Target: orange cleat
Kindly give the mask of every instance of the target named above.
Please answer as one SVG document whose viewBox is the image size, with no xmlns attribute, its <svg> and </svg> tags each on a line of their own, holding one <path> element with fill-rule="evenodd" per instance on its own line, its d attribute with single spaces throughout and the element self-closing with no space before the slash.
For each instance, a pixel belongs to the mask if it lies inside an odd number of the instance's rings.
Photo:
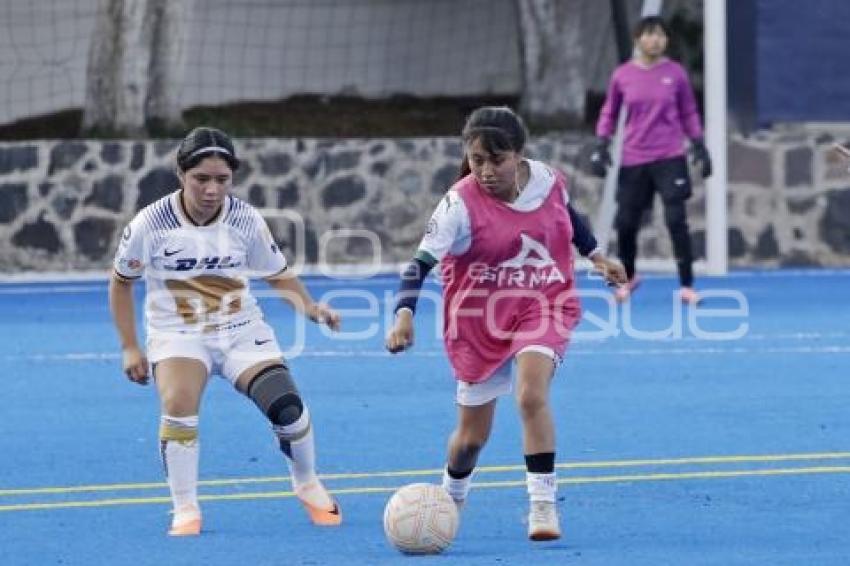
<svg viewBox="0 0 850 566">
<path fill-rule="evenodd" d="M 614 294 L 616 302 L 623 303 L 628 301 L 631 295 L 641 284 L 641 279 L 636 275 L 626 283 L 626 284 L 616 288 Z"/>
<path fill-rule="evenodd" d="M 699 304 L 701 300 L 701 298 L 697 292 L 693 288 L 689 287 L 681 287 L 679 291 L 679 297 L 682 302 L 687 305 L 691 305 L 695 306 Z"/>
<path fill-rule="evenodd" d="M 200 536 L 202 523 L 200 510 L 194 506 L 187 506 L 173 512 L 173 517 L 171 527 L 167 534 L 170 536 Z"/>
<path fill-rule="evenodd" d="M 295 487 L 295 493 L 299 500 L 303 505 L 313 523 L 320 526 L 337 526 L 341 524 L 342 520 L 341 510 L 337 502 L 329 495 L 327 491 L 318 479 Z"/>
</svg>

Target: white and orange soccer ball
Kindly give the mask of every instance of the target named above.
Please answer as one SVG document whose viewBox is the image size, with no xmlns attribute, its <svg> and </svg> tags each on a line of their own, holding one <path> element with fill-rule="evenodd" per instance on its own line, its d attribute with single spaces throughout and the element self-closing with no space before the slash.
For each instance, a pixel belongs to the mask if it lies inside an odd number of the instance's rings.
<svg viewBox="0 0 850 566">
<path fill-rule="evenodd" d="M 395 492 L 386 505 L 383 518 L 385 534 L 392 545 L 405 554 L 437 554 L 449 546 L 455 537 L 458 525 L 458 513 L 456 505 L 449 495 L 441 486 L 423 483 L 416 483 L 401 487 Z"/>
</svg>

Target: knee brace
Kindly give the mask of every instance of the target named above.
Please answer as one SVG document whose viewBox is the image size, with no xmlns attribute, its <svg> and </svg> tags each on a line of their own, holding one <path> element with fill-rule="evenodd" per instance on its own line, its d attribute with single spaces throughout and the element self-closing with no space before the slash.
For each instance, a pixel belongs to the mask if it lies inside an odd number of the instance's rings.
<svg viewBox="0 0 850 566">
<path fill-rule="evenodd" d="M 285 427 L 295 423 L 301 418 L 304 408 L 302 401 L 288 369 L 283 365 L 273 365 L 260 371 L 250 384 L 246 393 L 268 418 L 274 427 Z"/>
</svg>

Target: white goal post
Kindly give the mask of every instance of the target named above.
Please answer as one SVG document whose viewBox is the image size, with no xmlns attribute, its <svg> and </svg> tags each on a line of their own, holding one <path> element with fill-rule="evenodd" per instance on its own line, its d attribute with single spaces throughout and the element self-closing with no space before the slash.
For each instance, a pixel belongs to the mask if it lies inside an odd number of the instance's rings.
<svg viewBox="0 0 850 566">
<path fill-rule="evenodd" d="M 706 272 L 710 275 L 725 275 L 728 270 L 728 235 L 727 200 L 728 183 L 727 156 L 727 115 L 726 0 L 706 0 L 704 4 L 705 122 L 706 144 L 712 157 L 713 174 L 706 182 Z"/>
</svg>

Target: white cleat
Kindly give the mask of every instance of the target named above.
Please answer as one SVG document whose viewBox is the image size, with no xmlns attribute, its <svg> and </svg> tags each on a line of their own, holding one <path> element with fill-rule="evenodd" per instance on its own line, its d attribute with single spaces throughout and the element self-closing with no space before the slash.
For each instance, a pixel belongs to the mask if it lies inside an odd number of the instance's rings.
<svg viewBox="0 0 850 566">
<path fill-rule="evenodd" d="M 561 534 L 557 510 L 554 502 L 538 501 L 532 501 L 530 505 L 530 509 L 528 517 L 528 535 L 530 540 L 537 541 L 547 541 L 559 539 Z"/>
</svg>

